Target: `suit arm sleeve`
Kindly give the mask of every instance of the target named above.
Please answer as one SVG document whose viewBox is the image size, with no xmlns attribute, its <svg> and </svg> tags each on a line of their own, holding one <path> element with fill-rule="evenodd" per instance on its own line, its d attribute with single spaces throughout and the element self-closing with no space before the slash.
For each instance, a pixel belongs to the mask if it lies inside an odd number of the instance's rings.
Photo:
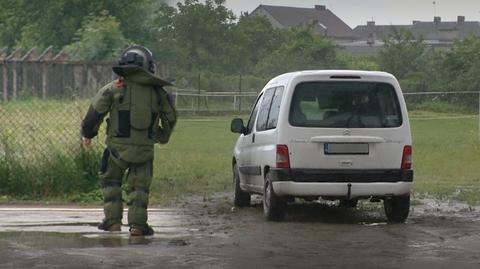
<svg viewBox="0 0 480 269">
<path fill-rule="evenodd" d="M 94 98 L 92 103 L 89 108 L 87 113 L 84 118 L 81 125 L 81 132 L 82 136 L 90 139 L 96 136 L 103 120 L 110 110 L 111 105 L 113 101 L 113 94 L 110 83 L 98 92 Z"/>
<path fill-rule="evenodd" d="M 160 120 L 161 126 L 159 126 L 156 138 L 156 142 L 159 143 L 164 144 L 168 143 L 170 137 L 176 124 L 177 120 L 177 113 L 174 105 L 174 101 L 172 96 L 165 91 L 163 89 L 160 94 L 161 99 L 160 100 Z"/>
</svg>

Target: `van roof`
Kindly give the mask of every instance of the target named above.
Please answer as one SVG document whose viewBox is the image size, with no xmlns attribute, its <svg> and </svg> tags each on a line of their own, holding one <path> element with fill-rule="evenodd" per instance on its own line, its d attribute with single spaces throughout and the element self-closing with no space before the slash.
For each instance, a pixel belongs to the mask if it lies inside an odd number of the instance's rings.
<svg viewBox="0 0 480 269">
<path fill-rule="evenodd" d="M 396 78 L 391 74 L 386 72 L 376 71 L 349 70 L 304 70 L 306 71 L 301 71 L 286 73 L 278 76 L 270 80 L 266 85 L 277 84 L 287 84 L 294 79 L 298 77 L 312 77 L 310 76 L 328 77 L 334 76 L 341 77 L 359 77 L 362 79 L 377 79 L 381 80 L 392 79 Z"/>
</svg>

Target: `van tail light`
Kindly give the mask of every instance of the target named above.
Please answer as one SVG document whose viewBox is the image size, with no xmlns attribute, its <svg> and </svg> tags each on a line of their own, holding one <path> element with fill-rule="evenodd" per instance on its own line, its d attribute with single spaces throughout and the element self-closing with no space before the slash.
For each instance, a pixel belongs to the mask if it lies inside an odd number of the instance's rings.
<svg viewBox="0 0 480 269">
<path fill-rule="evenodd" d="M 276 167 L 279 168 L 290 168 L 289 153 L 289 151 L 287 145 L 277 145 L 276 148 Z"/>
<path fill-rule="evenodd" d="M 408 145 L 404 147 L 403 152 L 401 167 L 401 169 L 405 169 L 407 170 L 412 168 L 412 146 L 410 145 Z"/>
</svg>

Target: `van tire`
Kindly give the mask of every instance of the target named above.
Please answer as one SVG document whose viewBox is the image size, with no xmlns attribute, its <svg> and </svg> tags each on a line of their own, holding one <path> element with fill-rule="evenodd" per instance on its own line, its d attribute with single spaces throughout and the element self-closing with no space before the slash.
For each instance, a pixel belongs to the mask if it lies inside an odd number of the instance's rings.
<svg viewBox="0 0 480 269">
<path fill-rule="evenodd" d="M 384 198 L 384 207 L 387 218 L 389 222 L 394 223 L 404 223 L 409 215 L 410 203 L 410 195 L 406 195 L 402 196 L 396 196 L 389 198 Z"/>
<path fill-rule="evenodd" d="M 233 174 L 234 194 L 234 206 L 239 207 L 246 207 L 250 206 L 251 200 L 251 195 L 240 188 L 240 179 L 239 172 L 237 164 L 234 164 L 233 169 Z"/>
<path fill-rule="evenodd" d="M 286 201 L 284 197 L 277 196 L 274 192 L 272 182 L 270 178 L 270 174 L 271 173 L 267 172 L 264 183 L 263 203 L 264 215 L 268 221 L 280 221 L 284 219 L 285 215 Z"/>
</svg>

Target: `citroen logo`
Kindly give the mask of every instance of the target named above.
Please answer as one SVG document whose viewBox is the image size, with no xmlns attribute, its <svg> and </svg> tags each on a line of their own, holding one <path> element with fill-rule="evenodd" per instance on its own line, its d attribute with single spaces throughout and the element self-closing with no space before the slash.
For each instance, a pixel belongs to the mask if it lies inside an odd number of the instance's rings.
<svg viewBox="0 0 480 269">
<path fill-rule="evenodd" d="M 347 129 L 346 128 L 343 132 L 343 135 L 346 136 L 350 136 L 351 134 L 351 130 Z"/>
</svg>

